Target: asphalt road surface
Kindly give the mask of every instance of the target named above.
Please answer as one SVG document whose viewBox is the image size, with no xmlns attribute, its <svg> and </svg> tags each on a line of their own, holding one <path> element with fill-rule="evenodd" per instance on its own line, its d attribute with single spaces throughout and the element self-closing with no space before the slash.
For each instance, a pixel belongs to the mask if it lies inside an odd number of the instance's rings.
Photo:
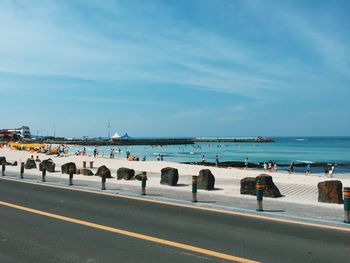
<svg viewBox="0 0 350 263">
<path fill-rule="evenodd" d="M 272 221 L 265 219 L 228 214 L 124 198 L 49 187 L 6 180 L 0 180 L 0 262 L 182 262 L 227 262 L 231 260 L 241 262 L 247 260 L 267 262 L 348 262 L 350 255 L 350 231 L 327 229 L 303 225 Z"/>
</svg>

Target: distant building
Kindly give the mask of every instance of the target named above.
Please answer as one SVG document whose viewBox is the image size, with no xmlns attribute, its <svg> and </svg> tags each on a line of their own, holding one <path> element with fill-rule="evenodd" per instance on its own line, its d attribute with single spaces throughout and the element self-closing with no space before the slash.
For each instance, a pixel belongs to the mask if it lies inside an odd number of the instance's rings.
<svg viewBox="0 0 350 263">
<path fill-rule="evenodd" d="M 22 140 L 31 139 L 31 137 L 30 128 L 27 126 L 23 126 L 19 128 L 1 129 L 0 132 L 0 140 L 6 140 L 4 141 L 15 140 Z"/>
</svg>

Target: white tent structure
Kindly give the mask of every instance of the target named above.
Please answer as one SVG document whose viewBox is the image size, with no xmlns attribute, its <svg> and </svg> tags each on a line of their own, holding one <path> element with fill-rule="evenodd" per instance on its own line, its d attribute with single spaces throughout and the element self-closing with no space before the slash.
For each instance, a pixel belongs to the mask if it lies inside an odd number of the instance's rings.
<svg viewBox="0 0 350 263">
<path fill-rule="evenodd" d="M 121 137 L 117 132 L 112 136 L 112 140 L 120 140 L 121 138 Z"/>
</svg>

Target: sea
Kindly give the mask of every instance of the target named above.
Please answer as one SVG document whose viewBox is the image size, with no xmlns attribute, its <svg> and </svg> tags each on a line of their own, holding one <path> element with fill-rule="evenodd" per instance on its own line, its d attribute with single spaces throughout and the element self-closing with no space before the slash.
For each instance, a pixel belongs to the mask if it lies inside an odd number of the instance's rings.
<svg viewBox="0 0 350 263">
<path fill-rule="evenodd" d="M 335 164 L 335 173 L 350 178 L 350 137 L 271 137 L 275 142 L 259 143 L 243 143 L 229 142 L 225 143 L 211 142 L 200 142 L 192 145 L 140 146 L 102 146 L 97 148 L 100 155 L 109 156 L 111 149 L 115 148 L 115 157 L 126 157 L 126 151 L 130 152 L 132 156 L 139 156 L 141 160 L 144 156 L 147 160 L 157 160 L 157 155 L 163 155 L 164 160 L 176 162 L 201 162 L 204 154 L 205 161 L 214 163 L 217 155 L 220 162 L 229 162 L 234 161 L 243 162 L 247 158 L 250 163 L 256 164 L 271 161 L 277 164 L 280 170 L 287 171 L 289 165 L 293 160 L 297 165 L 296 172 L 304 172 L 306 164 L 311 163 L 313 173 L 323 173 L 325 165 Z M 92 154 L 95 146 L 86 146 L 86 150 L 88 154 Z M 70 152 L 80 151 L 84 148 L 75 146 L 70 148 Z M 206 137 L 209 138 L 219 138 L 217 137 Z"/>
</svg>

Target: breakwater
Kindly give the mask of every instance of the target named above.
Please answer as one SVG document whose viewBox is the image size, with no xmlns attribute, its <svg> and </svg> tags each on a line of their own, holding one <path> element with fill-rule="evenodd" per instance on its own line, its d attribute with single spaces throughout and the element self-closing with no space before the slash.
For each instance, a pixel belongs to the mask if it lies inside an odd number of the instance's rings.
<svg viewBox="0 0 350 263">
<path fill-rule="evenodd" d="M 256 137 L 258 138 L 194 138 L 193 141 L 196 142 L 217 142 L 219 143 L 232 142 L 245 143 L 243 142 L 254 143 L 261 143 L 270 142 L 274 142 L 274 140 L 270 138 L 260 137 Z"/>
<path fill-rule="evenodd" d="M 173 139 L 169 138 L 171 139 L 139 139 L 117 140 L 109 140 L 111 141 L 103 140 L 61 140 L 59 141 L 55 140 L 45 141 L 45 143 L 50 144 L 66 144 L 70 145 L 93 146 L 108 146 L 131 145 L 187 145 L 194 144 L 194 141 L 191 139 L 179 139 L 175 138 Z"/>
<path fill-rule="evenodd" d="M 37 143 L 58 144 L 80 145 L 83 146 L 97 146 L 130 145 L 190 145 L 196 143 L 210 142 L 225 143 L 239 142 L 242 143 L 246 142 L 249 143 L 256 143 L 273 142 L 273 140 L 269 138 L 258 137 L 256 138 L 134 138 L 125 140 L 121 139 L 115 140 L 93 140 L 79 139 L 71 140 L 65 139 L 59 138 L 61 139 L 38 140 L 32 141 Z"/>
</svg>

